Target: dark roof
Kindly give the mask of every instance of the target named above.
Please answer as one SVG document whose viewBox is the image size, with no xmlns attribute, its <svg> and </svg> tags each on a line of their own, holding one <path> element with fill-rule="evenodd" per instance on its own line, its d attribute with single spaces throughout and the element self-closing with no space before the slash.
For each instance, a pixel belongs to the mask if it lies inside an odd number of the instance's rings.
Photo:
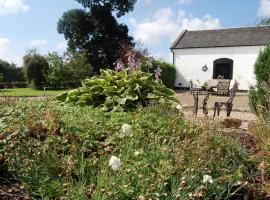
<svg viewBox="0 0 270 200">
<path fill-rule="evenodd" d="M 232 28 L 226 29 L 206 30 L 192 31 L 184 30 L 178 37 L 174 43 L 172 44 L 171 49 L 199 48 L 214 47 L 220 47 L 243 46 L 262 46 L 270 44 L 270 26 L 258 26 L 256 27 Z"/>
</svg>

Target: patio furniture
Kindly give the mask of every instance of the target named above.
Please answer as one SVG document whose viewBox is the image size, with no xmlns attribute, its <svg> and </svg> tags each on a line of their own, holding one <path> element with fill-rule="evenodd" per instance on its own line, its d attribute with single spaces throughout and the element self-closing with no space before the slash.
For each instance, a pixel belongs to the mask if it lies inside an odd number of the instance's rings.
<svg viewBox="0 0 270 200">
<path fill-rule="evenodd" d="M 209 95 L 213 92 L 205 91 L 204 91 L 200 89 L 193 89 L 189 92 L 193 95 L 194 103 L 193 116 L 197 116 L 199 105 L 199 95 L 204 95 L 204 97 L 202 103 L 203 112 L 206 116 L 208 114 L 207 103 L 207 102 L 209 98 Z"/>
<path fill-rule="evenodd" d="M 229 94 L 230 82 L 232 80 L 228 79 L 219 79 L 217 85 L 217 90 L 216 94 L 219 95 L 227 95 Z"/>
<path fill-rule="evenodd" d="M 233 105 L 233 101 L 235 96 L 238 89 L 238 83 L 236 80 L 233 87 L 230 91 L 229 94 L 229 99 L 225 102 L 215 102 L 214 107 L 214 119 L 216 115 L 216 111 L 218 116 L 219 116 L 221 108 L 223 107 L 221 106 L 225 106 L 226 107 L 226 111 L 227 117 L 229 117 L 232 110 Z"/>
</svg>

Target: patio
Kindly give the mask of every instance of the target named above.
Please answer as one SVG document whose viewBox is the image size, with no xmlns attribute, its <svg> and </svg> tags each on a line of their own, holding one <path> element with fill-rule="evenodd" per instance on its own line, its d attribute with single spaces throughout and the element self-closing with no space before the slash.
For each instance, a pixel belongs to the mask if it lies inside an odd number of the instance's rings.
<svg viewBox="0 0 270 200">
<path fill-rule="evenodd" d="M 247 130 L 249 122 L 254 122 L 258 119 L 257 118 L 254 114 L 252 114 L 250 109 L 249 107 L 248 92 L 237 92 L 233 102 L 233 110 L 230 117 L 232 118 L 241 119 L 242 121 L 241 129 Z M 195 117 L 193 117 L 193 104 L 194 102 L 193 97 L 190 93 L 190 91 L 178 91 L 177 93 L 177 97 L 180 101 L 183 107 L 183 110 L 186 117 L 191 119 L 195 119 Z M 228 96 L 224 96 L 210 95 L 207 106 L 208 106 L 208 110 L 209 112 L 207 116 L 210 118 L 214 117 L 213 116 L 213 111 L 214 103 L 217 101 L 227 101 L 229 97 Z M 197 118 L 201 118 L 204 116 L 202 108 L 202 100 L 204 96 L 203 95 L 199 95 L 199 108 Z M 224 108 L 220 111 L 220 116 L 214 119 L 218 121 L 223 119 L 226 118 L 226 113 Z"/>
</svg>

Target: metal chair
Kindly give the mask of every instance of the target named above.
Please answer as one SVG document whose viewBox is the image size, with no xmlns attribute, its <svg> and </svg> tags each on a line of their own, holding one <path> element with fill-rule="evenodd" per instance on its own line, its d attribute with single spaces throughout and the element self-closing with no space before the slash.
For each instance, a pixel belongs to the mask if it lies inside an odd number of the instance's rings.
<svg viewBox="0 0 270 200">
<path fill-rule="evenodd" d="M 217 89 L 217 93 L 215 94 L 220 95 L 228 95 L 229 93 L 230 81 L 232 80 L 228 79 L 220 79 L 218 80 Z"/>
<path fill-rule="evenodd" d="M 229 94 L 229 99 L 225 102 L 215 102 L 214 109 L 214 119 L 216 115 L 216 111 L 218 116 L 219 116 L 221 108 L 222 108 L 225 104 L 227 117 L 229 117 L 232 110 L 233 105 L 233 101 L 235 96 L 238 89 L 238 83 L 236 80 L 233 87 L 230 91 Z"/>
</svg>

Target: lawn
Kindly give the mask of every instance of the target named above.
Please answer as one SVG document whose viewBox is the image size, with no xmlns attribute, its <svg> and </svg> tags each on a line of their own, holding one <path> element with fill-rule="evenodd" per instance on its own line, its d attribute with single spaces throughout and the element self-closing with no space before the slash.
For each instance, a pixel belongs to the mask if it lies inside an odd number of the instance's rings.
<svg viewBox="0 0 270 200">
<path fill-rule="evenodd" d="M 0 97 L 9 96 L 25 96 L 23 97 L 30 96 L 54 96 L 66 91 L 68 90 L 65 90 L 46 90 L 36 90 L 29 88 L 16 88 L 12 89 L 0 89 Z"/>
</svg>

